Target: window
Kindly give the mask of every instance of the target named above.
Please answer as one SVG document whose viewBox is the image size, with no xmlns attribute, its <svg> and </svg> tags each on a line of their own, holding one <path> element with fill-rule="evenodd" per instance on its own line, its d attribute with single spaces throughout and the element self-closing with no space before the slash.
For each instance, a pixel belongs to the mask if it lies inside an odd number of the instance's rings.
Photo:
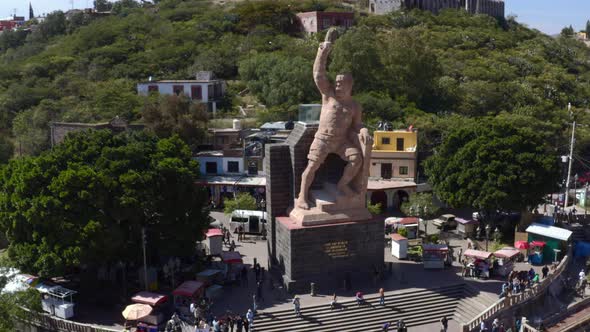
<svg viewBox="0 0 590 332">
<path fill-rule="evenodd" d="M 381 164 L 381 177 L 384 179 L 391 179 L 392 177 L 392 164 L 390 163 L 385 163 Z"/>
<path fill-rule="evenodd" d="M 184 92 L 184 86 L 182 85 L 174 85 L 173 88 L 173 93 L 177 95 L 179 95 Z"/>
<path fill-rule="evenodd" d="M 227 164 L 227 169 L 228 173 L 239 173 L 239 162 L 237 161 L 228 161 Z"/>
<path fill-rule="evenodd" d="M 209 174 L 217 174 L 217 163 L 215 162 L 206 162 L 206 173 Z"/>
<path fill-rule="evenodd" d="M 202 88 L 203 87 L 194 85 L 192 86 L 191 87 L 191 96 L 193 100 L 201 100 L 202 98 Z"/>
<path fill-rule="evenodd" d="M 381 141 L 382 145 L 387 145 L 391 144 L 390 142 L 390 138 L 388 137 L 382 137 Z"/>
<path fill-rule="evenodd" d="M 402 175 L 408 175 L 408 167 L 406 166 L 400 166 L 399 169 L 399 174 Z"/>
<path fill-rule="evenodd" d="M 156 85 L 149 85 L 148 88 L 148 92 L 158 92 L 159 90 L 158 86 Z"/>
<path fill-rule="evenodd" d="M 396 150 L 399 151 L 404 151 L 404 139 L 402 138 L 397 138 L 396 141 Z"/>
</svg>

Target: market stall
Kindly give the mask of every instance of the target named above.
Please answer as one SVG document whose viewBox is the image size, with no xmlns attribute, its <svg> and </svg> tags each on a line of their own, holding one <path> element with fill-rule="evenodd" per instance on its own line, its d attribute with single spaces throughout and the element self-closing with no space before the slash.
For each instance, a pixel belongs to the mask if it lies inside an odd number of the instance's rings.
<svg viewBox="0 0 590 332">
<path fill-rule="evenodd" d="M 130 300 L 135 303 L 149 305 L 153 308 L 149 315 L 143 317 L 138 320 L 137 331 L 145 331 L 150 332 L 158 330 L 158 326 L 165 324 L 169 309 L 168 305 L 168 297 L 165 295 L 146 291 L 142 291 L 134 295 Z"/>
<path fill-rule="evenodd" d="M 490 257 L 492 256 L 492 253 L 485 251 L 476 250 L 472 249 L 467 249 L 463 255 L 467 260 L 467 271 L 466 276 L 477 277 L 489 278 Z"/>
<path fill-rule="evenodd" d="M 558 252 L 567 252 L 567 247 L 572 237 L 572 231 L 563 228 L 537 223 L 532 223 L 526 230 L 528 237 L 528 242 L 532 244 L 533 242 L 537 241 L 545 243 L 542 247 L 531 248 L 536 250 L 534 254 L 529 253 L 529 258 L 534 255 L 535 261 L 533 264 L 541 264 L 560 259 L 555 253 Z"/>
<path fill-rule="evenodd" d="M 454 218 L 457 223 L 457 232 L 462 235 L 464 239 L 470 237 L 474 236 L 475 234 L 476 229 L 479 223 L 477 220 L 468 220 L 460 218 Z"/>
<path fill-rule="evenodd" d="M 241 255 L 238 251 L 225 251 L 221 253 L 222 264 L 223 262 L 225 280 L 231 283 L 239 280 L 240 273 L 243 266 L 243 261 Z"/>
<path fill-rule="evenodd" d="M 416 239 L 418 236 L 418 232 L 420 219 L 415 217 L 405 217 L 407 218 L 402 218 L 398 220 L 396 224 L 395 223 L 394 228 L 398 230 L 404 228 L 407 232 L 407 239 Z"/>
<path fill-rule="evenodd" d="M 198 273 L 196 276 L 196 280 L 205 283 L 206 286 L 212 285 L 216 283 L 221 283 L 223 280 L 223 271 L 218 269 L 208 269 Z"/>
<path fill-rule="evenodd" d="M 530 250 L 528 258 L 529 262 L 534 265 L 542 265 L 543 263 L 543 252 L 546 245 L 547 244 L 543 241 L 534 241 L 530 242 Z"/>
<path fill-rule="evenodd" d="M 502 276 L 506 276 L 510 274 L 514 268 L 514 264 L 516 260 L 520 253 L 517 249 L 513 248 L 503 248 L 493 253 L 493 255 L 496 259 L 493 265 L 493 271 L 495 275 Z"/>
<path fill-rule="evenodd" d="M 445 265 L 447 258 L 449 250 L 448 246 L 444 244 L 422 244 L 423 250 L 422 258 L 425 269 L 443 269 Z"/>
<path fill-rule="evenodd" d="M 222 251 L 223 241 L 223 234 L 221 229 L 216 228 L 212 228 L 207 231 L 206 235 L 206 239 L 207 255 L 220 255 Z"/>
<path fill-rule="evenodd" d="M 64 319 L 68 319 L 74 316 L 74 309 L 75 305 L 73 302 L 73 296 L 78 292 L 59 286 L 46 287 L 46 292 L 42 292 L 43 296 L 42 301 L 42 309 L 47 312 L 51 314 Z M 36 287 L 38 289 L 40 288 Z"/>
<path fill-rule="evenodd" d="M 189 308 L 191 303 L 198 303 L 200 298 L 203 296 L 205 290 L 205 286 L 203 282 L 197 281 L 186 281 L 173 291 L 174 300 L 174 304 L 175 308 L 179 310 L 182 314 L 187 315 L 189 314 Z"/>
<path fill-rule="evenodd" d="M 393 256 L 399 259 L 407 259 L 408 240 L 407 238 L 399 234 L 392 234 L 391 237 L 391 252 Z"/>
</svg>

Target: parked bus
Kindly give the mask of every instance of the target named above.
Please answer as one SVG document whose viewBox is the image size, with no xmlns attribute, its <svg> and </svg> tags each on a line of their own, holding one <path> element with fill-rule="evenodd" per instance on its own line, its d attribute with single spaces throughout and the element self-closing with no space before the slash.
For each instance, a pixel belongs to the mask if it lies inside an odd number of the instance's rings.
<svg viewBox="0 0 590 332">
<path fill-rule="evenodd" d="M 232 212 L 230 223 L 230 230 L 233 234 L 240 225 L 244 230 L 244 232 L 249 233 L 261 233 L 263 228 L 266 228 L 267 218 L 267 213 L 262 211 L 250 210 L 236 210 Z"/>
</svg>

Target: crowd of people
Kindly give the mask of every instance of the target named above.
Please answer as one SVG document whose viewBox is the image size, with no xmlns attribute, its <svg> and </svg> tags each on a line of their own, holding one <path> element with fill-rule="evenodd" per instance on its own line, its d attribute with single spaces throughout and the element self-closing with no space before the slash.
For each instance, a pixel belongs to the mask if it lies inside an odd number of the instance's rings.
<svg viewBox="0 0 590 332">
<path fill-rule="evenodd" d="M 541 278 L 537 272 L 532 268 L 528 271 L 513 271 L 508 275 L 507 280 L 503 283 L 500 295 L 500 298 L 521 293 L 530 288 L 534 285 L 539 283 Z M 547 277 L 548 271 L 548 267 L 544 266 L 542 270 L 543 279 Z"/>
</svg>

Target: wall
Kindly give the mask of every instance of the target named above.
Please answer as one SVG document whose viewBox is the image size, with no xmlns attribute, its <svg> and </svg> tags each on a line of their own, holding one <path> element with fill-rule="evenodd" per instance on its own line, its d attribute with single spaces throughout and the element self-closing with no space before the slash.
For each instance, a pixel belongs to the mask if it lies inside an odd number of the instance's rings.
<svg viewBox="0 0 590 332">
<path fill-rule="evenodd" d="M 369 12 L 375 14 L 382 15 L 394 11 L 401 9 L 402 0 L 369 0 Z"/>
<path fill-rule="evenodd" d="M 222 157 L 208 156 L 200 156 L 195 158 L 198 160 L 199 164 L 200 173 L 204 175 L 214 175 L 212 174 L 208 174 L 206 171 L 206 163 L 209 162 L 216 162 L 217 164 L 217 175 L 219 175 L 223 174 L 223 172 Z"/>
<path fill-rule="evenodd" d="M 411 179 L 415 178 L 415 173 L 416 163 L 415 159 L 382 159 L 372 158 L 371 160 L 369 176 L 374 177 L 382 177 L 381 170 L 381 165 L 384 163 L 392 163 L 393 171 L 392 178 L 407 178 Z M 399 174 L 399 166 L 404 166 L 408 167 L 408 175 L 403 175 Z"/>
<path fill-rule="evenodd" d="M 403 131 L 374 131 L 374 138 L 373 151 L 386 151 L 390 152 L 397 151 L 397 138 L 404 138 L 404 151 L 409 151 L 407 150 L 414 147 L 414 152 L 417 145 L 417 132 Z M 384 144 L 382 140 L 384 138 L 390 138 L 390 144 Z"/>
</svg>

